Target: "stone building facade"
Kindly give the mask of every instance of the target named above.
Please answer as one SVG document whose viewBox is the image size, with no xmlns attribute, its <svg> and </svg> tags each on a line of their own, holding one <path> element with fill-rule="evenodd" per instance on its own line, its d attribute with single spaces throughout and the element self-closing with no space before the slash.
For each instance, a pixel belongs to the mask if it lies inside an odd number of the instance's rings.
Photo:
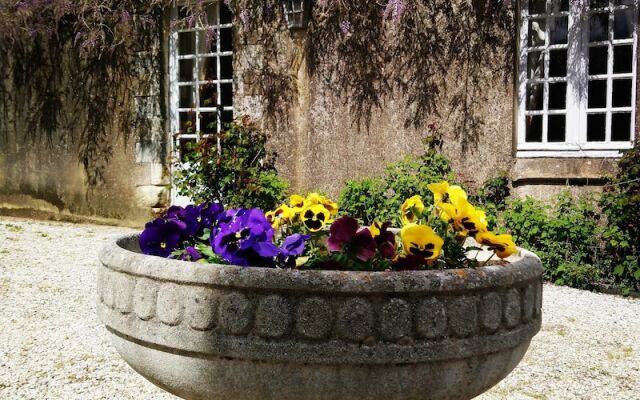
<svg viewBox="0 0 640 400">
<path fill-rule="evenodd" d="M 171 156 L 200 132 L 213 131 L 234 116 L 249 114 L 271 135 L 270 145 L 279 152 L 278 169 L 296 191 L 319 190 L 336 196 L 346 180 L 380 173 L 386 164 L 423 150 L 422 139 L 436 133 L 460 178 L 473 187 L 505 170 L 511 176 L 516 194 L 545 197 L 568 186 L 579 192 L 598 188 L 604 174 L 614 171 L 619 152 L 633 145 L 638 136 L 637 53 L 638 0 L 497 2 L 489 0 L 452 8 L 454 15 L 437 14 L 432 27 L 420 13 L 396 25 L 379 10 L 347 22 L 339 15 L 330 15 L 316 3 L 306 29 L 289 30 L 281 9 L 272 9 L 270 17 L 243 22 L 239 9 L 227 10 L 225 4 L 212 2 L 209 22 L 217 33 L 212 41 L 198 29 L 176 31 L 170 22 L 180 10 L 170 10 L 156 16 L 156 27 L 140 29 L 121 56 L 78 64 L 72 40 L 38 44 L 20 53 L 0 50 L 0 194 L 0 213 L 41 213 L 138 225 L 176 199 L 171 190 Z M 214 114 L 215 105 L 223 106 L 223 113 Z"/>
</svg>

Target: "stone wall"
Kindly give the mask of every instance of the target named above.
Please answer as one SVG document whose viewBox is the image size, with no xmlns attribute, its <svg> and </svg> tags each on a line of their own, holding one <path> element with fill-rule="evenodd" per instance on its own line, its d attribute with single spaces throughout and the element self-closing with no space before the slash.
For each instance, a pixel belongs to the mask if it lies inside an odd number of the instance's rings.
<svg viewBox="0 0 640 400">
<path fill-rule="evenodd" d="M 166 160 L 167 156 L 165 60 L 161 23 L 157 30 L 141 32 L 113 56 L 97 60 L 81 61 L 70 39 L 35 44 L 28 50 L 0 51 L 0 195 L 0 212 L 7 214 L 35 213 L 47 216 L 79 216 L 91 219 L 112 220 L 117 223 L 139 225 L 151 216 L 152 208 L 166 206 L 168 201 Z"/>
</svg>

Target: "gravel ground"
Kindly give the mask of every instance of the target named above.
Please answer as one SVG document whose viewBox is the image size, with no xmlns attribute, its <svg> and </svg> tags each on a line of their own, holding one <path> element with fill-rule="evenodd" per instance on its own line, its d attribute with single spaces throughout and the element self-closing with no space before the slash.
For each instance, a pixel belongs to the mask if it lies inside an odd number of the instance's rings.
<svg viewBox="0 0 640 400">
<path fill-rule="evenodd" d="M 146 381 L 127 366 L 110 345 L 105 331 L 95 316 L 95 277 L 98 250 L 111 237 L 132 231 L 122 228 L 37 221 L 0 217 L 0 399 L 176 399 Z M 523 361 L 511 375 L 477 400 L 506 399 L 640 399 L 640 301 L 547 285 L 544 290 L 543 326 Z"/>
</svg>

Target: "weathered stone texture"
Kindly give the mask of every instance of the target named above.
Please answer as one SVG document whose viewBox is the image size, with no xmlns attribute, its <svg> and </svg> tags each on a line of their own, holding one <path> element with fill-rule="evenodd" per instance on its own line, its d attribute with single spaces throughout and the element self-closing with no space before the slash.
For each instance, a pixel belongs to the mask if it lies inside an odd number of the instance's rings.
<svg viewBox="0 0 640 400">
<path fill-rule="evenodd" d="M 540 329 L 542 296 L 541 266 L 538 258 L 525 251 L 508 265 L 484 267 L 467 271 L 428 271 L 404 273 L 372 273 L 328 271 L 303 271 L 196 264 L 137 254 L 137 236 L 130 236 L 109 245 L 102 251 L 98 280 L 98 311 L 120 353 L 135 369 L 153 382 L 184 398 L 257 399 L 468 399 L 487 389 L 508 374 L 522 358 L 531 338 Z"/>
</svg>

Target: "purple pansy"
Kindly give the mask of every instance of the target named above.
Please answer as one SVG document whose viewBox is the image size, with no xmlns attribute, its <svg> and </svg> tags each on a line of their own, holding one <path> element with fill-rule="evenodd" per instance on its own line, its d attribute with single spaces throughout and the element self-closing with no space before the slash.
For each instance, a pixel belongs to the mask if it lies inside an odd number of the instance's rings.
<svg viewBox="0 0 640 400">
<path fill-rule="evenodd" d="M 186 248 L 184 253 L 181 258 L 184 261 L 197 261 L 203 258 L 202 254 L 194 247 L 190 246 Z"/>
<path fill-rule="evenodd" d="M 184 222 L 174 219 L 165 219 L 159 218 L 146 224 L 144 230 L 141 234 L 139 240 L 140 248 L 144 254 L 164 257 L 168 257 L 178 246 L 185 234 L 186 226 Z"/>
<path fill-rule="evenodd" d="M 378 236 L 375 237 L 376 244 L 380 253 L 383 258 L 389 259 L 393 259 L 396 254 L 396 243 L 395 234 L 387 229 L 392 224 L 389 222 L 385 222 L 380 228 L 380 232 Z"/>
<path fill-rule="evenodd" d="M 280 249 L 272 243 L 274 230 L 262 211 L 258 209 L 237 209 L 232 213 L 224 216 L 224 220 L 229 222 L 220 222 L 218 232 L 211 237 L 211 244 L 214 252 L 232 264 L 243 266 L 256 265 L 268 263 L 273 264 L 273 257 L 280 253 Z"/>
<path fill-rule="evenodd" d="M 346 216 L 337 220 L 331 225 L 329 239 L 328 237 L 327 248 L 330 252 L 337 252 L 347 250 L 353 254 L 361 261 L 365 262 L 375 255 L 377 247 L 376 242 L 372 236 L 370 231 L 366 228 L 358 231 L 358 221 L 351 217 Z"/>
<path fill-rule="evenodd" d="M 294 234 L 287 237 L 284 241 L 280 249 L 281 251 L 281 255 L 285 257 L 293 257 L 301 255 L 304 251 L 305 246 L 305 242 L 311 238 L 311 235 L 298 234 Z"/>
</svg>

